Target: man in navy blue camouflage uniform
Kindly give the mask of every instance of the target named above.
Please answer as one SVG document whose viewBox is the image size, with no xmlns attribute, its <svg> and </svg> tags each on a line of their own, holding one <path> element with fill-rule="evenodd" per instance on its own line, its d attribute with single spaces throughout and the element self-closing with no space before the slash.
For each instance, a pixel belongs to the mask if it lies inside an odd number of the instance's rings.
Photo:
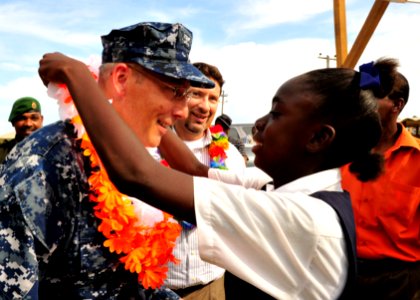
<svg viewBox="0 0 420 300">
<path fill-rule="evenodd" d="M 104 236 L 97 229 L 99 221 L 93 214 L 93 204 L 89 199 L 87 179 L 90 175 L 90 163 L 83 155 L 72 122 L 60 121 L 36 131 L 11 151 L 0 171 L 0 299 L 179 299 L 177 295 L 168 289 L 146 290 L 137 282 L 137 274 L 126 271 L 116 255 L 103 246 Z M 188 62 L 188 57 L 192 41 L 192 33 L 181 24 L 141 23 L 114 31 L 102 38 L 104 48 L 98 84 L 112 101 L 115 108 L 144 143 L 150 147 L 156 147 L 165 131 L 178 118 L 186 117 L 187 112 L 185 102 L 188 98 L 188 86 L 212 87 L 213 83 Z"/>
</svg>

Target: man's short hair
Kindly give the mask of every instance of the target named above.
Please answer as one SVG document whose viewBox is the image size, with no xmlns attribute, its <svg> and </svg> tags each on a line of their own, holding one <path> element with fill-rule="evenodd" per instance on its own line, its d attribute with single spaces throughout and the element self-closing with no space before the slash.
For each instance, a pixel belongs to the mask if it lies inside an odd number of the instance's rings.
<svg viewBox="0 0 420 300">
<path fill-rule="evenodd" d="M 213 79 L 215 81 L 219 84 L 221 91 L 224 83 L 224 80 L 222 75 L 217 67 L 206 63 L 201 62 L 197 62 L 192 64 L 197 68 L 205 75 L 209 78 Z"/>
</svg>

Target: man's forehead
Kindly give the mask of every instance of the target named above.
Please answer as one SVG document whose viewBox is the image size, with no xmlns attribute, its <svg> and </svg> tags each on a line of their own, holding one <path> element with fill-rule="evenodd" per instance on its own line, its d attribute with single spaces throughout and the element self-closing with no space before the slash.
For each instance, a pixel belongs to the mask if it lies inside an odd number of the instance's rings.
<svg viewBox="0 0 420 300">
<path fill-rule="evenodd" d="M 20 115 L 16 117 L 19 117 L 21 116 L 28 117 L 36 115 L 39 115 L 37 116 L 41 115 L 41 113 L 37 111 L 30 111 L 23 113 Z"/>
</svg>

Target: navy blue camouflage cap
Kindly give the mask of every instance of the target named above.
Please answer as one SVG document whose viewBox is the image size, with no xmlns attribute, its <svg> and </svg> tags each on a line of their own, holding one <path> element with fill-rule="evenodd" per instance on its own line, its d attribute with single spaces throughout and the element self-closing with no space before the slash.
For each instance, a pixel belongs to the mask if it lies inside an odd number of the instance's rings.
<svg viewBox="0 0 420 300">
<path fill-rule="evenodd" d="M 113 62 L 132 62 L 137 63 L 149 70 L 172 78 L 188 80 L 192 86 L 197 87 L 210 88 L 214 88 L 214 82 L 209 79 L 190 63 L 189 58 L 189 54 L 192 43 L 192 32 L 180 23 L 173 24 L 153 22 L 144 22 L 122 28 L 113 30 L 107 35 L 101 37 L 103 46 L 102 63 Z"/>
</svg>

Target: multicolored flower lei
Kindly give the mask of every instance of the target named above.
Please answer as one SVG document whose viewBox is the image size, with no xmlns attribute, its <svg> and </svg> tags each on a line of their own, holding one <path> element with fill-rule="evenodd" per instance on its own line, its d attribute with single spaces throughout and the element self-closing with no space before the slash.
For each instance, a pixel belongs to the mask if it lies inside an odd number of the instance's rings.
<svg viewBox="0 0 420 300">
<path fill-rule="evenodd" d="M 212 139 L 212 141 L 209 147 L 210 163 L 210 167 L 213 168 L 223 169 L 227 169 L 225 161 L 227 157 L 225 150 L 227 150 L 229 146 L 228 137 L 224 131 L 222 125 L 215 125 L 210 128 Z"/>
<path fill-rule="evenodd" d="M 82 122 L 76 111 L 71 97 L 65 85 L 59 85 L 49 84 L 49 95 L 59 100 L 59 105 L 73 106 L 64 110 L 73 112 L 72 122 L 78 130 L 81 140 L 81 146 L 84 155 L 89 157 L 91 165 L 93 171 L 88 180 L 90 187 L 89 200 L 97 204 L 94 207 L 94 215 L 101 220 L 97 230 L 102 233 L 106 239 L 103 245 L 111 251 L 121 255 L 120 259 L 126 270 L 138 273 L 138 279 L 145 288 L 158 288 L 163 284 L 167 274 L 169 261 L 177 264 L 177 260 L 172 253 L 175 246 L 175 242 L 181 231 L 181 226 L 167 213 L 161 212 L 160 220 L 148 225 L 142 223 L 135 211 L 132 200 L 117 190 L 110 180 L 105 170 L 101 165 L 100 159 L 83 127 Z M 91 70 L 92 74 L 97 79 L 96 73 Z"/>
</svg>

